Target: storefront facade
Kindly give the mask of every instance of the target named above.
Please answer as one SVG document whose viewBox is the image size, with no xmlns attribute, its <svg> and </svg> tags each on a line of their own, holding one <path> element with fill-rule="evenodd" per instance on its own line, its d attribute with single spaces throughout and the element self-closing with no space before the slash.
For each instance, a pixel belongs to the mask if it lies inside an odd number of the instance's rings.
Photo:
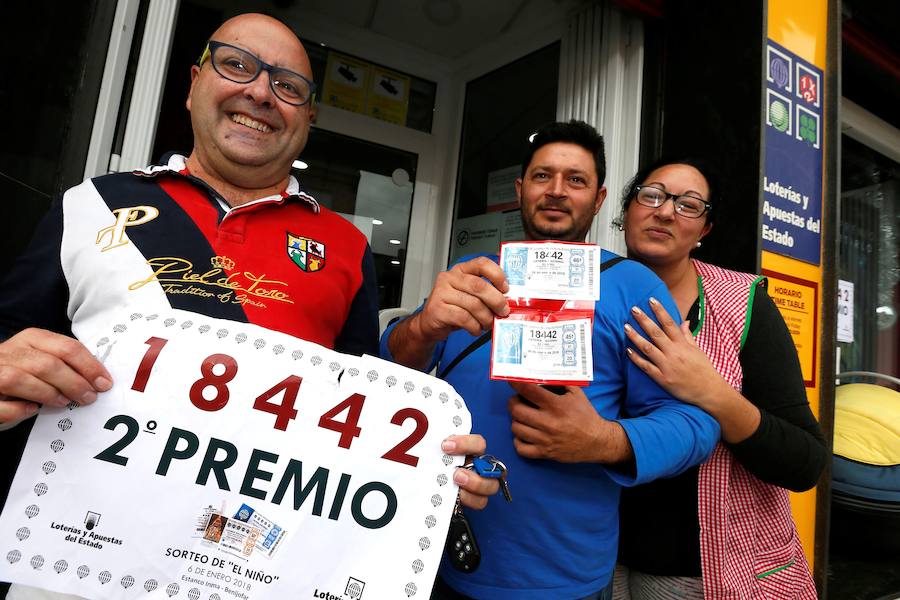
<svg viewBox="0 0 900 600">
<path fill-rule="evenodd" d="M 540 124 L 557 119 L 582 119 L 599 128 L 607 143 L 609 196 L 588 238 L 618 253 L 625 251 L 621 233 L 613 227 L 622 187 L 639 166 L 660 155 L 703 156 L 717 160 L 732 193 L 701 256 L 727 267 L 768 274 L 798 346 L 811 404 L 830 440 L 836 371 L 871 371 L 898 377 L 898 240 L 900 139 L 895 116 L 841 95 L 841 30 L 850 4 L 862 15 L 874 12 L 867 2 L 773 0 L 750 3 L 547 0 L 477 3 L 460 0 L 387 1 L 100 0 L 83 4 L 47 24 L 48 31 L 72 31 L 61 43 L 82 67 L 53 112 L 65 133 L 46 157 L 24 158 L 3 168 L 5 192 L 30 199 L 16 216 L 24 231 L 6 242 L 6 264 L 24 243 L 29 228 L 54 194 L 83 178 L 156 162 L 165 151 L 190 151 L 190 125 L 184 105 L 191 67 L 219 22 L 240 12 L 264 11 L 287 22 L 306 43 L 319 89 L 317 120 L 296 174 L 303 186 L 323 204 L 343 214 L 369 237 L 379 275 L 381 308 L 414 308 L 428 295 L 436 274 L 459 256 L 492 249 L 520 233 L 513 186 L 526 138 Z M 801 534 L 821 590 L 827 589 L 830 494 L 827 474 L 818 488 L 792 499 Z M 838 283 L 851 293 L 851 321 L 838 318 Z M 786 227 L 788 211 L 802 227 Z"/>
</svg>

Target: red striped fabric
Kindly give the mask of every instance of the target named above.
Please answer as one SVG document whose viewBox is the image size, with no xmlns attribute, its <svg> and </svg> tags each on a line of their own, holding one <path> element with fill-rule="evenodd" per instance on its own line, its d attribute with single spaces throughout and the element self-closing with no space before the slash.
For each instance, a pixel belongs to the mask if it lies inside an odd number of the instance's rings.
<svg viewBox="0 0 900 600">
<path fill-rule="evenodd" d="M 761 481 L 744 469 L 720 442 L 707 462 L 701 465 L 698 484 L 701 558 L 704 594 L 706 600 L 769 599 L 816 599 L 817 594 L 792 516 L 787 490 Z M 735 389 L 741 390 L 743 373 L 738 359 L 752 290 L 757 276 L 728 270 L 694 260 L 693 264 L 702 282 L 704 309 L 703 321 L 695 339 L 708 356 L 716 369 Z"/>
</svg>

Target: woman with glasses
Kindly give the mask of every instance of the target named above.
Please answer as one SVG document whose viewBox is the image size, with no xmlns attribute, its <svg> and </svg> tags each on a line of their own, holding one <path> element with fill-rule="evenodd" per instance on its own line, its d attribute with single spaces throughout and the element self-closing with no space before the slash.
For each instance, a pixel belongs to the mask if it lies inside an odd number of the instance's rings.
<svg viewBox="0 0 900 600">
<path fill-rule="evenodd" d="M 814 486 L 828 458 L 824 439 L 807 401 L 800 365 L 789 332 L 766 290 L 764 277 L 731 271 L 693 259 L 690 254 L 711 230 L 719 198 L 717 183 L 707 167 L 696 160 L 662 161 L 639 172 L 625 190 L 620 226 L 624 231 L 629 257 L 648 265 L 667 285 L 685 322 L 679 327 L 658 303 L 651 305 L 661 326 L 633 308 L 642 332 L 625 325 L 625 334 L 634 346 L 628 349 L 629 358 L 675 397 L 707 410 L 721 425 L 721 440 L 708 461 L 678 476 L 622 491 L 620 546 L 615 599 L 816 598 L 816 592 L 790 510 L 787 490 L 802 491 Z"/>
</svg>

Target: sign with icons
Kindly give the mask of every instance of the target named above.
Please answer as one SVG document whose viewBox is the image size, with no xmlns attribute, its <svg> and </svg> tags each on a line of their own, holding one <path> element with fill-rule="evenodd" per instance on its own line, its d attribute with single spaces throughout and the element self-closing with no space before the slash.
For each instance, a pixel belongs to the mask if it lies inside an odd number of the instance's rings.
<svg viewBox="0 0 900 600">
<path fill-rule="evenodd" d="M 43 408 L 36 421 L 0 520 L 0 580 L 93 598 L 138 598 L 163 590 L 168 597 L 209 600 L 296 597 L 368 599 L 430 596 L 458 490 L 451 477 L 463 458 L 443 454 L 439 446 L 448 435 L 469 433 L 472 421 L 461 397 L 445 382 L 372 357 L 350 356 L 256 326 L 172 310 L 164 312 L 133 312 L 111 322 L 86 342 L 112 374 L 116 385 L 89 407 Z"/>
<path fill-rule="evenodd" d="M 406 75 L 373 65 L 367 101 L 367 114 L 378 119 L 405 126 L 409 101 L 410 77 Z"/>
<path fill-rule="evenodd" d="M 368 115 L 378 119 L 405 126 L 409 102 L 411 77 L 360 59 L 329 50 L 322 94 L 322 102 L 349 111 Z"/>
<path fill-rule="evenodd" d="M 818 265 L 821 254 L 822 179 L 823 165 L 822 133 L 821 70 L 770 39 L 766 48 L 765 171 L 763 182 L 764 201 L 761 231 L 763 249 Z"/>
</svg>

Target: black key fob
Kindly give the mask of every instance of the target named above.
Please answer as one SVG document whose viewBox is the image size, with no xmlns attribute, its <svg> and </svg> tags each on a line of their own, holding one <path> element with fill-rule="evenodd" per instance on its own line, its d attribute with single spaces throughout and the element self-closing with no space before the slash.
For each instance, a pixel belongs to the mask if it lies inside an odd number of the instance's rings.
<svg viewBox="0 0 900 600">
<path fill-rule="evenodd" d="M 474 572 L 480 564 L 481 554 L 468 521 L 464 514 L 455 511 L 451 518 L 445 550 L 453 567 L 461 572 L 468 573 Z"/>
</svg>

